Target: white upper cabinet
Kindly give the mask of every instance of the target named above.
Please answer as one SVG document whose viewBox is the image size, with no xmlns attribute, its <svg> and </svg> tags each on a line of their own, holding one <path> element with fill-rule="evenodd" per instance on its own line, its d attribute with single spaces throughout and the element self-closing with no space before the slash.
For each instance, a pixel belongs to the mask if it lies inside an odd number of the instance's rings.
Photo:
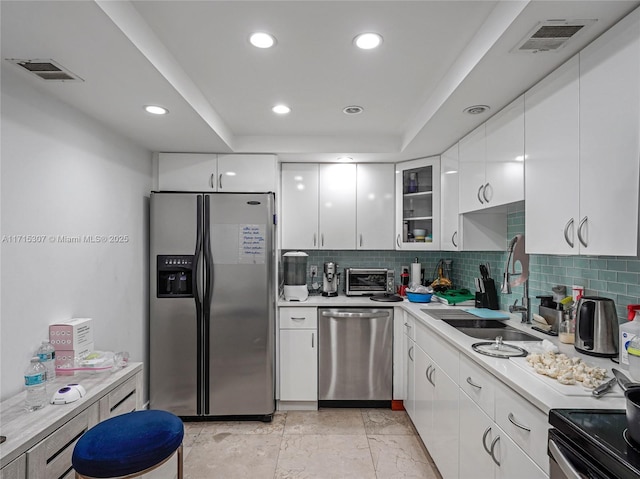
<svg viewBox="0 0 640 479">
<path fill-rule="evenodd" d="M 440 161 L 438 156 L 421 159 L 413 160 L 396 164 L 396 213 L 395 217 L 396 227 L 396 250 L 438 250 L 440 246 Z M 420 230 L 424 230 L 424 236 L 420 235 Z"/>
<path fill-rule="evenodd" d="M 217 171 L 218 191 L 223 192 L 272 192 L 276 191 L 277 178 L 277 164 L 275 155 L 251 155 L 229 154 L 219 154 L 217 158 Z"/>
<path fill-rule="evenodd" d="M 217 191 L 217 154 L 185 153 L 159 153 L 158 160 L 158 189 L 162 191 Z"/>
<path fill-rule="evenodd" d="M 458 142 L 441 155 L 441 249 L 445 251 L 458 251 L 460 243 L 459 226 L 459 171 Z"/>
<path fill-rule="evenodd" d="M 275 191 L 277 182 L 277 163 L 275 155 L 253 155 L 182 153 L 160 153 L 158 159 L 158 188 L 162 191 L 258 192 Z"/>
<path fill-rule="evenodd" d="M 394 170 L 394 164 L 357 164 L 357 185 L 356 189 L 357 195 L 357 227 L 356 248 L 363 250 L 394 250 L 394 221 L 395 199 L 394 191 L 395 187 Z"/>
<path fill-rule="evenodd" d="M 580 54 L 580 217 L 576 230 L 581 253 L 591 255 L 637 255 L 639 165 L 640 161 L 640 10 L 637 9 L 587 47 Z"/>
<path fill-rule="evenodd" d="M 320 175 L 319 194 L 319 249 L 356 249 L 356 164 L 321 164 L 319 171 Z"/>
<path fill-rule="evenodd" d="M 282 249 L 298 249 L 305 250 L 318 248 L 318 239 L 319 165 L 310 163 L 282 163 L 281 168 L 281 219 L 279 223 L 281 231 Z"/>
<path fill-rule="evenodd" d="M 525 131 L 524 118 L 524 96 L 522 95 L 486 122 L 486 181 L 483 196 L 488 198 L 487 205 L 489 207 L 504 205 L 524 200 L 524 135 Z"/>
<path fill-rule="evenodd" d="M 638 198 L 640 171 L 640 49 L 640 10 L 636 10 L 533 88 L 526 95 L 526 231 L 528 252 L 543 254 L 624 255 L 636 256 L 638 240 Z"/>
<path fill-rule="evenodd" d="M 484 123 L 459 141 L 459 213 L 465 213 L 471 211 L 475 211 L 484 208 L 486 201 L 482 196 L 484 190 L 485 182 L 486 144 L 485 125 Z"/>
<path fill-rule="evenodd" d="M 525 181 L 525 231 L 527 251 L 543 254 L 570 254 L 579 249 L 575 239 L 576 220 L 579 216 L 579 183 L 578 178 L 580 169 L 579 144 L 579 60 L 577 55 L 544 79 L 525 94 L 525 136 L 526 140 Z"/>
<path fill-rule="evenodd" d="M 521 96 L 494 116 L 459 141 L 460 176 L 459 203 L 460 214 L 524 200 L 524 98 Z"/>
</svg>

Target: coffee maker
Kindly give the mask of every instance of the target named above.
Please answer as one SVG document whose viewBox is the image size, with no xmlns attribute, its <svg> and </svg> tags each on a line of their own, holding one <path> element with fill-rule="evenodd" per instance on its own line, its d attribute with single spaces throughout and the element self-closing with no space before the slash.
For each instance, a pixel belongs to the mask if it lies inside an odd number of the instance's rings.
<svg viewBox="0 0 640 479">
<path fill-rule="evenodd" d="M 338 284 L 337 267 L 336 263 L 332 262 L 325 262 L 323 266 L 323 287 L 322 296 L 333 297 L 338 295 Z"/>
</svg>

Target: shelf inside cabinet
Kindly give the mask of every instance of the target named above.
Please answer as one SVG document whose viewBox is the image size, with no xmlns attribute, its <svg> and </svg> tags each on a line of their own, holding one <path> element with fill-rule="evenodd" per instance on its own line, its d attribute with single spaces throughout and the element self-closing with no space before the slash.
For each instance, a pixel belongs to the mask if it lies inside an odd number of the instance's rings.
<svg viewBox="0 0 640 479">
<path fill-rule="evenodd" d="M 433 192 L 431 191 L 422 191 L 424 192 L 407 193 L 403 193 L 403 196 L 406 197 L 414 197 L 429 196 L 433 194 Z"/>
</svg>

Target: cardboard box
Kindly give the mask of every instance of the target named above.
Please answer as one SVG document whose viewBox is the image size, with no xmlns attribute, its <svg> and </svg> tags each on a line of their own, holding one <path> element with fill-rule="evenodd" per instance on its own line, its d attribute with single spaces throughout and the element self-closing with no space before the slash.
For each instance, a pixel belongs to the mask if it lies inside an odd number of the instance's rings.
<svg viewBox="0 0 640 479">
<path fill-rule="evenodd" d="M 56 376 L 61 376 L 74 375 L 75 371 L 66 368 L 72 367 L 76 367 L 75 362 L 75 357 L 81 357 L 93 351 L 94 349 L 94 344 L 90 343 L 87 348 L 80 350 L 56 350 L 55 355 Z"/>
<path fill-rule="evenodd" d="M 54 347 L 56 351 L 60 350 L 67 351 L 82 351 L 86 350 L 90 344 L 92 351 L 94 341 L 93 337 L 92 318 L 75 318 L 70 320 L 49 325 L 49 338 L 50 342 Z"/>
</svg>

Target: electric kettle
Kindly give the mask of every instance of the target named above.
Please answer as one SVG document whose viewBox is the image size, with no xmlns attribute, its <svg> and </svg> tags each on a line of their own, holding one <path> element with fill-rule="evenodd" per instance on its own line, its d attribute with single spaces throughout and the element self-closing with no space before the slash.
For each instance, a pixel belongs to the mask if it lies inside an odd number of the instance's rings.
<svg viewBox="0 0 640 479">
<path fill-rule="evenodd" d="M 575 339 L 574 345 L 576 350 L 585 354 L 603 357 L 614 357 L 618 355 L 618 321 L 614 301 L 608 298 L 583 296 L 578 303 L 576 316 Z"/>
</svg>

